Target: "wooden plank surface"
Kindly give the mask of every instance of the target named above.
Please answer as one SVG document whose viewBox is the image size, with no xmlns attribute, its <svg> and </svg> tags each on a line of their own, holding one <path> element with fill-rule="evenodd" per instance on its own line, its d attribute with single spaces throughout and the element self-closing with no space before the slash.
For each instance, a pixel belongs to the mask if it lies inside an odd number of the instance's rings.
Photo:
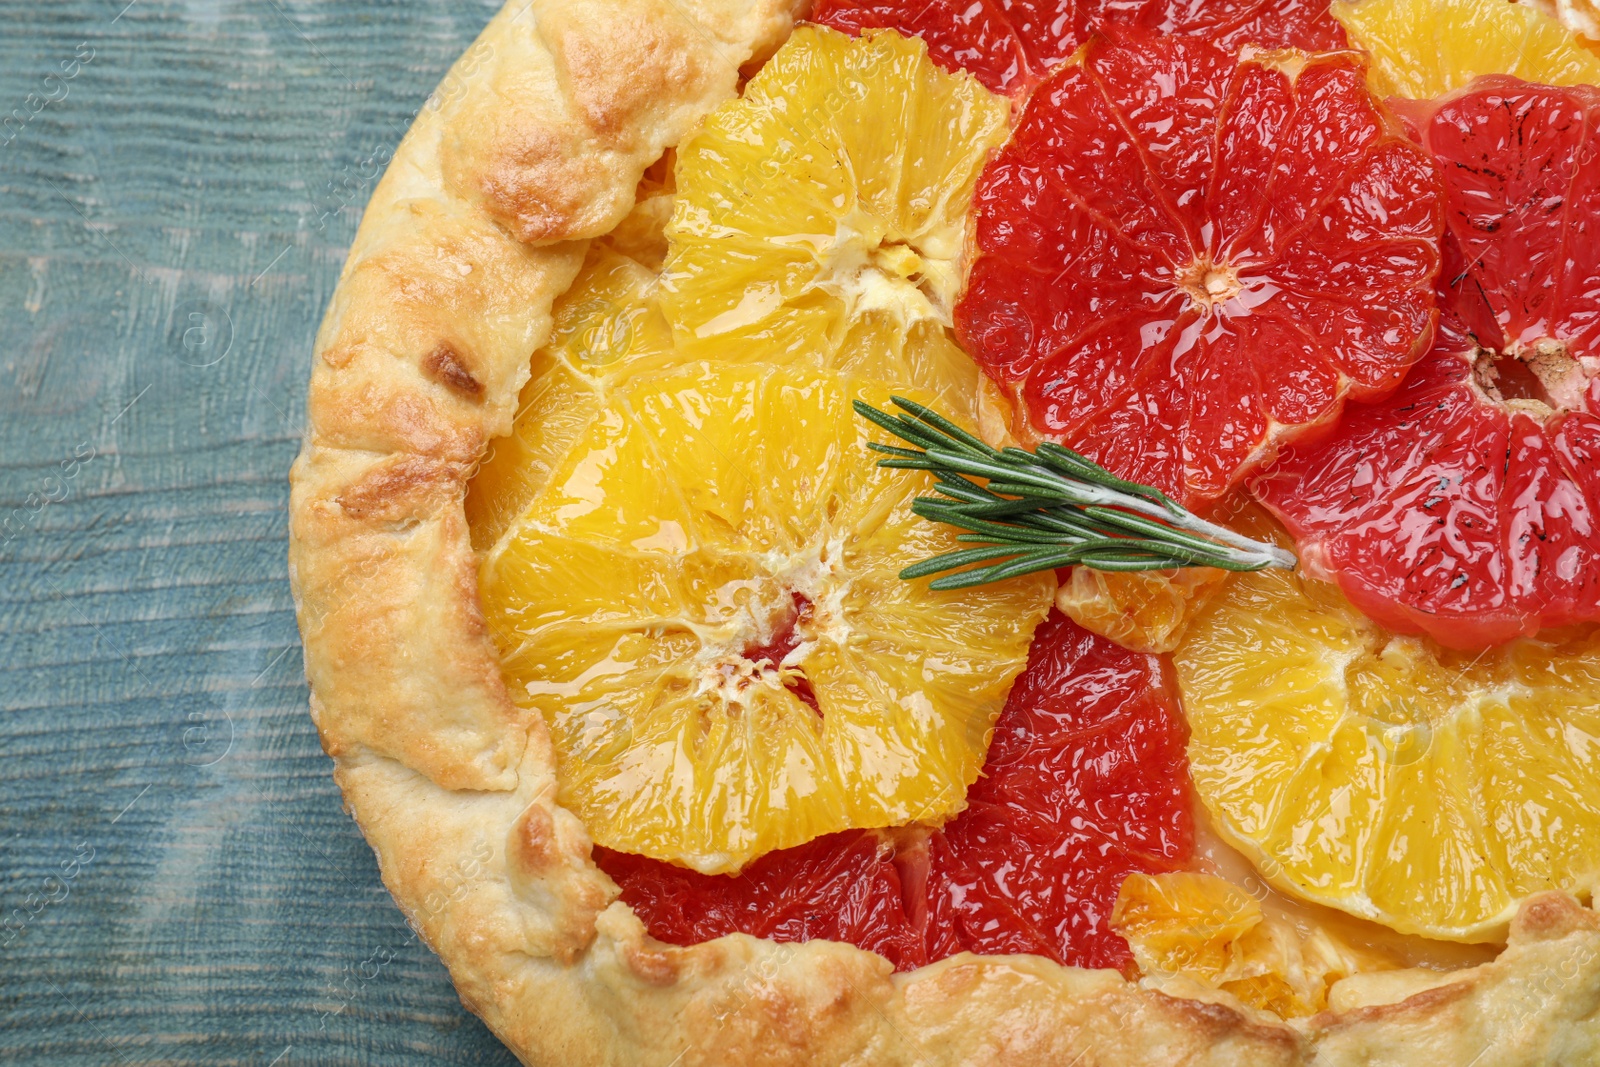
<svg viewBox="0 0 1600 1067">
<path fill-rule="evenodd" d="M 374 177 L 429 90 L 494 11 L 492 0 L 0 0 L 0 910 L 0 1062 L 63 1064 L 494 1064 L 514 1061 L 458 1003 L 441 964 L 412 938 L 378 880 L 372 856 L 342 810 L 310 722 L 285 571 L 286 474 L 300 438 L 312 336 Z"/>
</svg>

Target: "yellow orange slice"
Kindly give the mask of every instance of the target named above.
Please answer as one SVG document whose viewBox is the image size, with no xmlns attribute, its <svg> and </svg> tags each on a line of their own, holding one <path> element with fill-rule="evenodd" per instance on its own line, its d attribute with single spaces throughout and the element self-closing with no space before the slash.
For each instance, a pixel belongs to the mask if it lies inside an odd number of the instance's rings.
<svg viewBox="0 0 1600 1067">
<path fill-rule="evenodd" d="M 1228 572 L 1210 568 L 1188 568 L 1163 571 L 1129 572 L 1107 572 L 1077 566 L 1059 588 L 1055 606 L 1080 625 L 1135 652 L 1167 653 L 1177 648 L 1189 620 L 1228 578 Z"/>
<path fill-rule="evenodd" d="M 837 830 L 941 820 L 959 810 L 983 760 L 985 741 L 1053 593 L 1054 580 L 1042 575 L 951 594 L 897 578 L 908 563 L 957 547 L 955 532 L 912 516 L 909 500 L 931 484 L 923 473 L 879 470 L 865 447 L 870 427 L 851 412 L 852 398 L 885 405 L 889 388 L 833 371 L 752 363 L 698 362 L 624 379 L 608 391 L 596 414 L 481 566 L 482 598 L 514 697 L 545 719 L 557 748 L 562 802 L 577 812 L 600 844 L 712 872 L 735 871 L 753 857 Z"/>
<path fill-rule="evenodd" d="M 1549 631 L 1477 654 L 1450 651 L 1423 638 L 1391 635 L 1356 611 L 1332 585 L 1274 571 L 1234 577 L 1194 621 L 1174 657 L 1191 738 L 1189 750 L 1194 786 L 1221 834 L 1281 890 L 1408 933 L 1466 942 L 1498 940 L 1522 899 L 1543 889 L 1587 890 L 1600 866 L 1600 629 Z"/>
<path fill-rule="evenodd" d="M 1127 939 L 1143 974 L 1155 976 L 1179 975 L 1237 996 L 1243 1002 L 1285 1017 L 1303 1017 L 1325 1009 L 1331 984 L 1352 974 L 1392 968 L 1391 962 L 1346 944 L 1320 928 L 1304 938 L 1286 922 L 1265 916 L 1259 902 L 1240 888 L 1219 877 L 1203 873 L 1179 872 L 1154 875 L 1132 874 L 1123 883 L 1111 917 L 1111 927 Z"/>
<path fill-rule="evenodd" d="M 1435 97 L 1466 85 L 1481 74 L 1510 74 L 1527 81 L 1555 85 L 1600 84 L 1600 56 L 1585 48 L 1571 29 L 1534 6 L 1489 0 L 1334 0 L 1330 9 L 1347 30 L 1353 44 L 1368 51 L 1374 57 L 1368 80 L 1378 94 L 1422 99 Z"/>
<path fill-rule="evenodd" d="M 949 74 L 930 61 L 922 41 L 879 30 L 857 39 L 820 27 L 802 27 L 747 86 L 742 97 L 718 108 L 679 150 L 675 214 L 666 231 L 671 245 L 663 279 L 665 308 L 682 351 L 693 357 L 811 363 L 923 389 L 944 409 L 973 420 L 980 374 L 948 335 L 974 183 L 989 151 L 1006 137 L 1010 105 L 965 74 Z"/>
<path fill-rule="evenodd" d="M 671 359 L 673 338 L 656 302 L 657 277 L 633 260 L 598 244 L 592 249 L 572 287 L 554 306 L 552 337 L 532 358 L 532 374 L 520 393 L 513 433 L 492 443 L 469 487 L 465 505 L 475 547 L 492 547 L 543 485 L 550 473 L 598 411 L 610 383 L 637 366 L 658 366 Z"/>
</svg>

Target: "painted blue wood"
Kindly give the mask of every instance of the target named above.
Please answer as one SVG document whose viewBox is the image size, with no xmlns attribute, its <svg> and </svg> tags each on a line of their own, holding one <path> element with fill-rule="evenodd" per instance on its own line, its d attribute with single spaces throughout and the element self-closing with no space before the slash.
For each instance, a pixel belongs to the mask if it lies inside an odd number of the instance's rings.
<svg viewBox="0 0 1600 1067">
<path fill-rule="evenodd" d="M 312 336 L 374 177 L 428 91 L 493 12 L 496 0 L 0 0 L 0 1062 L 60 1064 L 494 1064 L 514 1061 L 458 1003 L 441 964 L 413 939 L 379 882 L 371 855 L 341 808 L 310 722 L 285 571 L 286 472 L 299 443 Z"/>
</svg>

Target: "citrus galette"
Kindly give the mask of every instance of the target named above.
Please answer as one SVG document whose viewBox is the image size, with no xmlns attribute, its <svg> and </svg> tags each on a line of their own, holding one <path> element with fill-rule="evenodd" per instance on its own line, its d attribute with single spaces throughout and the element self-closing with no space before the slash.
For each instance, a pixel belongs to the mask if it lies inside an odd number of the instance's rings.
<svg viewBox="0 0 1600 1067">
<path fill-rule="evenodd" d="M 1548 13 L 1495 0 L 1142 0 L 528 0 L 497 15 L 451 93 L 424 108 L 371 201 L 316 344 L 306 445 L 293 474 L 291 563 L 316 721 L 340 785 L 403 911 L 449 966 L 462 997 L 527 1062 L 545 1064 L 1547 1064 L 1600 1058 L 1600 921 L 1586 905 L 1600 872 L 1600 56 L 1579 3 Z"/>
</svg>

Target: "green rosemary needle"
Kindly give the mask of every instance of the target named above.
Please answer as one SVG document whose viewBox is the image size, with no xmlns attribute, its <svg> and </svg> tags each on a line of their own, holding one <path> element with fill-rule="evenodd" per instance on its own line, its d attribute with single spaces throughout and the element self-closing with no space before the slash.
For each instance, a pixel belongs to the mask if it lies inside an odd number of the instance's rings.
<svg viewBox="0 0 1600 1067">
<path fill-rule="evenodd" d="M 911 508 L 920 517 L 967 530 L 957 539 L 975 546 L 938 555 L 904 569 L 899 576 L 907 580 L 938 574 L 929 588 L 958 589 L 1058 567 L 1083 566 L 1113 572 L 1201 566 L 1237 571 L 1295 567 L 1295 555 L 1275 545 L 1257 542 L 1192 514 L 1157 489 L 1123 480 L 1073 450 L 1046 442 L 1032 452 L 1018 448 L 995 449 L 932 410 L 896 395 L 892 402 L 906 414 L 894 415 L 857 400 L 855 412 L 916 448 L 870 443 L 868 447 L 883 455 L 879 467 L 928 470 L 935 476 L 940 497 L 918 497 Z"/>
</svg>

